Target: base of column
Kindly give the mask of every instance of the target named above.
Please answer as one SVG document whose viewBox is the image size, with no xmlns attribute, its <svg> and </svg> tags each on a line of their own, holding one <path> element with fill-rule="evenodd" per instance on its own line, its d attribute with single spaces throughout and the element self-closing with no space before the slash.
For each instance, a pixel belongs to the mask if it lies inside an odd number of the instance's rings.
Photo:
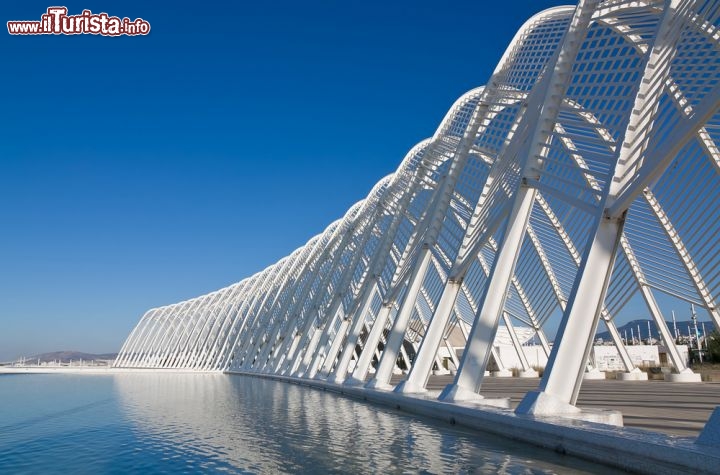
<svg viewBox="0 0 720 475">
<path fill-rule="evenodd" d="M 584 373 L 583 375 L 583 379 L 586 380 L 602 380 L 606 379 L 606 373 L 603 371 L 601 371 L 596 368 L 592 368 Z"/>
<path fill-rule="evenodd" d="M 330 374 L 326 380 L 327 381 L 331 383 L 337 384 L 341 384 L 345 381 L 346 377 L 336 374 Z"/>
<path fill-rule="evenodd" d="M 492 377 L 502 377 L 500 378 L 508 377 L 512 377 L 512 371 L 505 369 L 501 369 L 503 370 L 493 371 L 490 373 Z"/>
<path fill-rule="evenodd" d="M 479 394 L 473 391 L 454 384 L 448 384 L 443 390 L 438 398 L 440 401 L 447 402 L 474 402 L 479 404 L 502 408 L 509 409 L 510 405 L 510 398 L 486 398 Z"/>
<path fill-rule="evenodd" d="M 364 382 L 366 381 L 357 379 L 351 376 L 352 377 L 347 378 L 342 384 L 346 386 L 362 386 L 366 383 Z"/>
<path fill-rule="evenodd" d="M 520 378 L 535 378 L 539 377 L 539 372 L 533 369 L 530 369 L 526 370 L 520 370 L 518 374 L 519 379 Z"/>
<path fill-rule="evenodd" d="M 393 386 L 387 383 L 381 382 L 377 379 L 373 378 L 364 385 L 364 387 L 369 389 L 384 390 L 388 391 L 393 390 Z"/>
<path fill-rule="evenodd" d="M 720 406 L 717 406 L 706 423 L 704 429 L 696 440 L 696 444 L 720 448 Z"/>
<path fill-rule="evenodd" d="M 645 372 L 637 368 L 636 368 L 628 372 L 621 372 L 616 374 L 616 379 L 626 381 L 644 381 L 648 380 L 648 374 Z"/>
<path fill-rule="evenodd" d="M 687 368 L 678 373 L 669 373 L 664 376 L 665 381 L 674 382 L 690 383 L 694 383 L 701 382 L 701 375 L 693 372 L 690 368 Z"/>
<path fill-rule="evenodd" d="M 404 380 L 395 387 L 394 392 L 401 394 L 409 394 L 424 393 L 428 391 L 425 388 L 419 385 L 412 383 L 408 380 Z"/>
<path fill-rule="evenodd" d="M 444 368 L 440 368 L 442 369 L 434 370 L 433 369 L 432 374 L 435 375 L 449 375 L 450 373 L 450 371 Z"/>
<path fill-rule="evenodd" d="M 519 415 L 524 415 L 544 417 L 561 417 L 622 427 L 623 423 L 622 413 L 620 411 L 597 409 L 581 409 L 542 391 L 531 391 L 525 396 L 514 412 Z"/>
</svg>

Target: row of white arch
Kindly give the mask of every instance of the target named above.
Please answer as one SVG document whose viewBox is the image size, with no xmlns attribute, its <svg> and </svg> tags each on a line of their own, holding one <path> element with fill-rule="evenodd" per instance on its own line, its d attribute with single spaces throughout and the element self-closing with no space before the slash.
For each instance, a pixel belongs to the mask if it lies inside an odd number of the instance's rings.
<svg viewBox="0 0 720 475">
<path fill-rule="evenodd" d="M 580 1 L 577 7 L 558 7 L 536 14 L 519 30 L 486 86 L 469 91 L 454 103 L 433 137 L 414 146 L 395 173 L 381 180 L 365 199 L 291 255 L 239 283 L 193 299 L 149 310 L 130 334 L 114 366 L 282 374 L 388 390 L 392 372 L 410 368 L 395 392 L 422 392 L 433 369 L 443 365 L 438 352 L 448 355 L 458 370 L 454 381 L 439 397 L 445 401 L 478 399 L 491 356 L 503 366 L 493 343 L 499 330 L 516 347 L 521 373 L 533 373 L 518 333 L 532 333 L 549 358 L 540 386 L 523 399 L 517 411 L 532 414 L 573 413 L 599 320 L 606 324 L 628 374 L 638 374 L 613 321 L 630 302 L 643 302 L 658 328 L 678 380 L 698 380 L 675 347 L 657 296 L 682 300 L 704 310 L 718 329 L 720 317 L 715 297 L 720 291 L 720 250 L 718 246 L 720 154 L 715 142 L 720 138 L 720 5 L 714 1 Z M 552 342 L 547 336 L 560 323 Z"/>
</svg>

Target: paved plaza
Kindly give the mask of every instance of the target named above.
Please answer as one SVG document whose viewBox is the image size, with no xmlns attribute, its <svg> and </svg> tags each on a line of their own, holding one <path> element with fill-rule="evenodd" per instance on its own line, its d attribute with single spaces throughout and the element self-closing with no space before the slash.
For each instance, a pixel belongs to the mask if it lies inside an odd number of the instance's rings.
<svg viewBox="0 0 720 475">
<path fill-rule="evenodd" d="M 608 380 L 588 380 L 583 383 L 578 402 L 578 407 L 599 408 L 618 410 L 622 412 L 625 426 L 661 432 L 672 435 L 689 436 L 698 436 L 715 407 L 720 406 L 720 382 L 688 383 L 672 383 L 658 380 L 642 381 L 621 381 L 606 379 Z M 515 407 L 527 392 L 536 388 L 540 382 L 539 378 L 501 378 L 489 377 L 484 379 L 481 394 L 487 397 L 510 397 L 511 407 Z M 453 376 L 431 376 L 428 385 L 429 390 L 439 390 L 453 381 Z M 396 377 L 393 382 L 399 381 L 401 377 Z"/>
</svg>

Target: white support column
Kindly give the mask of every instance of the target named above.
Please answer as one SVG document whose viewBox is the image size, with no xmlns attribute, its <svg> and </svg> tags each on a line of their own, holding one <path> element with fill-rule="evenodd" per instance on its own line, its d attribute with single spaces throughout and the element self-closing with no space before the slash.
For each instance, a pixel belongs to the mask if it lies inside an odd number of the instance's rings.
<svg viewBox="0 0 720 475">
<path fill-rule="evenodd" d="M 625 368 L 626 372 L 617 374 L 617 379 L 626 380 L 638 380 L 647 379 L 647 374 L 635 367 L 608 311 L 603 307 L 601 314 Z M 581 265 L 581 257 L 570 237 L 565 230 L 563 225 L 540 193 L 536 193 L 536 202 L 544 212 L 556 233 L 565 246 L 568 252 L 577 266 Z M 566 300 L 551 264 L 533 228 L 529 225 L 528 234 L 540 259 L 546 274 L 550 282 L 561 310 L 564 312 L 566 308 Z M 548 342 L 543 332 L 538 332 L 546 355 L 549 357 L 550 353 Z M 597 371 L 588 372 L 585 377 L 598 376 L 604 378 L 605 374 Z M 589 186 L 597 186 L 597 181 L 593 179 L 588 181 Z"/>
<path fill-rule="evenodd" d="M 327 289 L 332 277 L 336 271 L 342 264 L 342 253 L 349 245 L 354 235 L 356 228 L 355 223 L 345 230 L 342 238 L 337 245 L 337 249 L 333 248 L 331 265 L 318 277 L 319 282 L 318 289 L 313 295 L 309 306 L 310 310 L 305 317 L 307 323 L 305 327 L 305 331 L 310 331 L 310 325 L 314 324 L 316 319 L 322 316 L 319 307 L 322 293 L 320 289 Z M 301 346 L 301 350 L 297 356 L 293 365 L 295 369 L 290 373 L 304 373 L 310 363 L 319 342 L 323 334 L 322 327 L 322 320 L 317 324 L 319 333 L 314 341 L 311 339 L 307 348 Z M 346 268 L 341 276 L 341 280 L 345 280 L 346 276 L 350 275 L 350 270 Z M 326 252 L 322 255 L 330 257 L 330 253 Z M 367 228 L 363 234 L 367 236 L 368 232 Z M 322 262 L 317 268 L 322 268 Z"/>
<path fill-rule="evenodd" d="M 403 342 L 409 321 L 429 265 L 432 255 L 429 248 L 424 247 L 412 272 L 408 284 L 408 288 L 399 306 L 399 310 L 394 321 L 391 329 L 374 377 L 365 386 L 369 388 L 384 389 L 390 389 L 389 383 L 392 372 L 397 360 L 398 353 Z"/>
<path fill-rule="evenodd" d="M 461 287 L 461 283 L 449 280 L 445 286 L 433 317 L 430 321 L 411 369 L 406 379 L 397 386 L 394 392 L 403 393 L 416 393 L 424 391 L 443 336 L 456 299 Z"/>
<path fill-rule="evenodd" d="M 303 353 L 307 346 L 313 334 L 311 330 L 315 327 L 314 323 L 315 319 L 314 313 L 316 312 L 312 311 L 306 316 L 304 324 L 297 313 L 291 320 L 293 326 L 285 327 L 288 329 L 292 328 L 294 332 L 300 333 L 300 342 L 293 353 L 289 352 L 285 353 L 285 349 L 287 345 L 284 340 L 280 348 L 280 351 L 274 354 L 278 358 L 284 358 L 284 363 L 280 364 L 276 361 L 271 361 L 270 365 L 274 365 L 274 373 L 287 374 L 291 374 L 291 368 L 296 366 L 296 360 L 302 357 Z"/>
<path fill-rule="evenodd" d="M 410 367 L 410 361 L 409 356 L 406 351 L 404 347 L 404 341 L 403 341 L 400 347 L 400 355 L 401 355 L 406 366 L 406 369 Z M 393 387 L 388 384 L 388 388 L 391 389 Z M 399 367 L 398 370 L 402 371 Z M 397 373 L 400 374 L 400 372 Z"/>
<path fill-rule="evenodd" d="M 519 377 L 528 378 L 538 377 L 539 373 L 535 370 L 531 368 L 523 349 L 511 320 L 507 312 L 503 312 L 502 317 L 512 341 L 512 343 L 522 367 L 518 375 Z"/>
<path fill-rule="evenodd" d="M 324 368 L 326 364 L 332 367 L 335 357 L 330 361 L 330 355 L 336 355 L 345 333 L 349 324 L 348 320 L 341 316 L 339 316 L 340 320 L 340 325 L 331 344 L 329 349 L 323 354 L 318 352 L 311 365 L 307 374 L 307 377 L 312 379 L 317 377 L 322 363 L 323 373 L 327 374 L 329 370 L 325 371 Z M 332 323 L 326 326 L 323 337 L 325 341 L 321 343 L 324 348 L 330 340 L 328 329 L 336 324 Z"/>
<path fill-rule="evenodd" d="M 330 348 L 327 353 L 323 362 L 319 377 L 327 377 L 331 372 L 337 358 L 337 355 L 344 340 L 350 321 L 347 317 L 343 317 L 339 328 L 335 335 Z"/>
<path fill-rule="evenodd" d="M 382 305 L 369 333 L 364 346 L 361 352 L 352 374 L 344 383 L 347 385 L 363 385 L 373 358 L 378 347 L 379 342 L 392 310 L 392 305 Z"/>
<path fill-rule="evenodd" d="M 275 372 L 279 366 L 277 359 L 281 356 L 284 356 L 292 342 L 291 336 L 297 331 L 296 324 L 296 316 L 286 320 L 281 316 L 278 316 L 266 332 L 267 338 L 267 342 L 258 359 L 258 364 L 256 368 L 258 371 L 265 372 L 269 369 L 271 372 Z"/>
<path fill-rule="evenodd" d="M 450 359 L 455 369 L 451 371 L 456 371 L 459 366 L 459 360 L 457 357 L 455 350 L 450 343 L 446 337 L 443 342 L 448 352 L 449 356 Z"/>
<path fill-rule="evenodd" d="M 616 379 L 623 380 L 647 380 L 647 373 L 643 372 L 632 363 L 632 361 L 613 320 L 601 313 L 603 320 L 617 350 L 625 368 L 626 372 L 617 373 Z"/>
<path fill-rule="evenodd" d="M 291 338 L 298 332 L 297 321 L 297 316 L 293 316 L 284 321 L 279 318 L 276 324 L 276 329 L 273 337 L 275 341 L 279 341 L 278 348 L 268 355 L 268 360 L 265 364 L 271 373 L 277 373 L 288 358 L 291 358 L 297 348 L 291 349 L 291 345 L 295 344 Z M 282 327 L 283 321 L 285 324 L 284 328 Z M 302 344 L 299 341 L 296 345 Z M 300 334 L 300 339 L 304 336 Z M 283 329 L 285 333 L 283 334 Z"/>
<path fill-rule="evenodd" d="M 361 304 L 359 312 L 355 315 L 353 325 L 347 337 L 346 342 L 339 361 L 334 370 L 328 378 L 328 381 L 340 384 L 344 382 L 347 376 L 348 368 L 354 352 L 362 328 L 365 323 L 365 315 L 367 315 L 375 295 L 376 285 L 376 279 L 374 276 L 372 284 L 368 285 L 366 295 L 364 295 L 364 302 Z"/>
<path fill-rule="evenodd" d="M 307 366 L 310 362 L 310 360 L 314 354 L 322 334 L 321 329 L 313 325 L 310 331 L 312 335 L 307 346 L 303 351 L 299 352 L 289 372 L 293 376 L 298 377 L 302 377 Z"/>
<path fill-rule="evenodd" d="M 581 384 L 587 358 L 593 342 L 605 293 L 608 286 L 624 223 L 624 217 L 617 219 L 599 218 L 595 232 L 574 284 L 555 342 L 553 349 L 538 390 L 527 393 L 516 410 L 517 414 L 576 414 L 580 412 L 574 405 Z M 593 318 L 588 317 L 588 312 L 592 312 Z"/>
<path fill-rule="evenodd" d="M 282 375 L 291 375 L 294 370 L 298 366 L 304 350 L 308 347 L 310 343 L 315 336 L 315 326 L 312 318 L 301 327 L 297 331 L 300 336 L 300 340 L 293 353 L 288 352 L 284 362 L 276 372 Z"/>
<path fill-rule="evenodd" d="M 273 299 L 269 300 L 271 295 L 266 290 L 265 295 L 261 297 L 260 291 L 255 297 L 252 303 L 248 308 L 248 317 L 249 323 L 245 325 L 247 335 L 238 334 L 237 339 L 239 347 L 236 351 L 237 355 L 234 365 L 235 368 L 249 369 L 253 359 L 259 347 L 258 345 L 259 341 L 262 337 L 262 328 L 267 326 L 272 316 L 273 310 L 280 299 L 283 289 L 287 282 L 288 276 L 286 275 L 281 283 L 273 292 Z M 293 266 L 290 270 L 291 274 L 297 264 L 298 258 Z M 270 302 L 270 306 L 266 307 L 267 302 Z"/>
<path fill-rule="evenodd" d="M 478 393 L 490 355 L 499 320 L 511 282 L 526 230 L 536 193 L 535 188 L 528 188 L 528 181 L 536 181 L 538 172 L 548 149 L 548 142 L 571 77 L 572 67 L 598 2 L 597 0 L 580 0 L 564 38 L 553 61 L 548 63 L 546 75 L 541 78 L 536 90 L 528 99 L 528 108 L 518 129 L 527 130 L 527 143 L 518 152 L 518 164 L 523 170 L 523 181 L 516 192 L 503 240 L 498 250 L 470 336 L 454 383 L 447 386 L 440 396 L 440 400 L 480 399 Z M 513 141 L 518 142 L 521 138 L 516 135 Z M 487 203 L 489 207 L 499 203 Z"/>
<path fill-rule="evenodd" d="M 322 349 L 326 348 L 330 339 L 330 334 L 336 323 L 335 322 L 338 316 L 336 311 L 331 317 L 327 319 L 326 323 L 322 326 L 320 339 L 318 345 L 318 349 L 312 357 L 312 359 L 307 366 L 305 373 L 306 377 L 311 379 L 314 378 L 321 363 L 326 354 L 326 352 Z"/>
<path fill-rule="evenodd" d="M 343 301 L 349 289 L 354 273 L 364 254 L 366 245 L 378 220 L 384 212 L 385 207 L 379 204 L 376 209 L 374 217 L 365 225 L 362 236 L 359 241 L 356 247 L 352 258 L 344 271 L 337 288 L 339 291 L 335 292 L 328 306 L 326 313 L 326 322 L 324 326 L 320 345 L 322 349 L 326 346 L 335 323 L 335 319 L 342 314 L 341 326 L 336 334 L 336 340 L 341 340 L 336 345 L 333 341 L 328 354 L 324 355 L 326 360 L 330 360 L 330 364 L 334 363 L 340 344 L 349 324 L 344 322 L 349 321 L 344 317 Z M 314 378 L 321 362 L 322 354 L 318 353 L 311 364 L 307 377 Z M 368 278 L 367 271 L 361 278 L 361 287 Z M 383 239 L 390 239 L 387 235 Z"/>
<path fill-rule="evenodd" d="M 297 329 L 294 329 L 292 333 L 287 335 L 286 337 L 290 343 L 287 353 L 282 353 L 278 355 L 278 360 L 276 363 L 276 367 L 270 372 L 275 374 L 279 372 L 280 368 L 286 360 L 292 357 L 301 341 L 302 337 L 298 332 L 297 334 Z"/>
<path fill-rule="evenodd" d="M 203 370 L 207 371 L 214 370 L 226 371 L 228 364 L 226 361 L 230 358 L 232 352 L 229 346 L 230 338 L 237 326 L 242 326 L 246 321 L 245 316 L 239 311 L 246 300 L 242 297 L 246 295 L 246 289 L 244 286 L 235 294 L 224 310 L 224 320 L 222 324 L 218 329 L 216 335 L 216 342 L 212 354 Z"/>
<path fill-rule="evenodd" d="M 267 342 L 267 338 L 271 337 L 270 334 L 261 330 L 263 327 L 267 327 L 270 323 L 272 316 L 269 312 L 263 312 L 256 320 L 256 329 L 250 336 L 243 350 L 242 355 L 243 360 L 242 367 L 245 370 L 252 370 L 255 362 L 259 353 Z M 271 327 L 271 331 L 275 331 L 277 320 Z M 263 311 L 262 306 L 258 311 Z"/>
<path fill-rule="evenodd" d="M 490 351 L 491 356 L 495 362 L 498 369 L 492 372 L 491 373 L 486 370 L 484 373 L 485 377 L 490 373 L 491 376 L 496 377 L 508 377 L 512 374 L 507 370 L 505 365 L 497 349 L 493 346 Z"/>
<path fill-rule="evenodd" d="M 720 312 L 701 273 L 688 250 L 681 239 L 673 224 L 656 198 L 650 189 L 646 188 L 643 193 L 659 224 L 662 228 L 687 272 L 698 294 L 703 301 L 714 323 L 716 329 L 720 332 Z"/>
<path fill-rule="evenodd" d="M 577 414 L 581 411 L 574 406 L 581 385 L 583 367 L 590 351 L 594 334 L 611 274 L 616 253 L 619 248 L 628 207 L 637 196 L 636 189 L 657 173 L 662 172 L 662 164 L 669 160 L 645 156 L 658 107 L 676 50 L 685 16 L 678 13 L 680 9 L 688 10 L 690 3 L 679 0 L 669 0 L 666 4 L 651 48 L 644 59 L 644 71 L 638 82 L 634 103 L 618 154 L 603 211 L 595 217 L 595 226 L 564 315 L 539 391 L 528 393 L 515 411 L 520 414 L 550 415 L 555 414 Z M 649 158 L 656 161 L 648 171 L 642 164 Z M 588 309 L 594 309 L 593 318 L 588 318 Z"/>
<path fill-rule="evenodd" d="M 503 241 L 498 251 L 486 285 L 481 307 L 475 319 L 454 383 L 447 386 L 440 396 L 442 400 L 480 399 L 478 392 L 483 379 L 497 330 L 498 322 L 503 310 L 515 267 L 520 251 L 534 200 L 535 190 L 522 186 L 519 190 L 511 212 Z"/>
<path fill-rule="evenodd" d="M 620 241 L 620 245 L 629 265 L 630 270 L 650 313 L 653 320 L 667 349 L 669 358 L 677 373 L 668 378 L 676 377 L 676 382 L 700 382 L 700 375 L 693 374 L 693 371 L 686 366 L 676 346 L 660 308 L 656 301 L 652 292 L 647 285 L 644 273 L 627 238 L 623 235 Z M 641 374 L 645 375 L 644 379 L 648 379 L 646 373 L 642 372 L 636 367 L 628 374 L 619 374 L 617 379 L 631 379 L 642 378 Z"/>
<path fill-rule="evenodd" d="M 281 338 L 283 336 L 280 334 L 281 324 L 280 319 L 277 320 L 267 334 L 267 340 L 258 357 L 255 367 L 256 370 L 262 372 L 266 367 L 270 358 L 275 354 L 277 354 L 279 344 L 281 347 L 284 342 Z"/>
<path fill-rule="evenodd" d="M 677 372 L 677 373 L 666 375 L 666 380 L 674 382 L 701 382 L 701 375 L 693 372 L 691 368 L 687 367 L 676 346 L 674 339 L 671 334 L 660 309 L 651 291 L 647 285 L 640 285 L 642 295 L 655 322 L 667 350 L 670 359 Z"/>
<path fill-rule="evenodd" d="M 285 329 L 292 328 L 291 332 L 281 335 L 279 330 L 273 338 L 275 343 L 269 354 L 261 371 L 265 373 L 272 373 L 276 371 L 275 367 L 280 367 L 284 361 L 285 356 L 296 349 L 292 348 L 294 339 L 296 336 L 297 328 L 289 325 L 292 323 L 287 323 Z"/>
<path fill-rule="evenodd" d="M 245 334 L 245 328 L 251 328 L 254 321 L 254 315 L 253 311 L 256 305 L 259 301 L 264 303 L 271 294 L 275 295 L 280 290 L 267 288 L 266 285 L 272 284 L 274 280 L 281 273 L 268 272 L 262 279 L 257 279 L 244 299 L 243 304 L 237 309 L 237 315 L 241 320 L 238 326 L 235 322 L 230 329 L 226 338 L 223 351 L 225 355 L 220 363 L 220 367 L 224 370 L 231 370 L 237 368 L 243 355 L 244 343 L 248 335 Z M 288 259 L 283 265 L 284 266 L 293 261 Z"/>
</svg>

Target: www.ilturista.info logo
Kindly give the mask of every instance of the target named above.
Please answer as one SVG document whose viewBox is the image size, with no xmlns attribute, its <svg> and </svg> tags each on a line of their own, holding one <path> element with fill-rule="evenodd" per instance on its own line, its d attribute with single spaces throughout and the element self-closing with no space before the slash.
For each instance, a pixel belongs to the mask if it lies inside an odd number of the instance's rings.
<svg viewBox="0 0 720 475">
<path fill-rule="evenodd" d="M 140 18 L 131 21 L 127 18 L 121 19 L 115 16 L 110 16 L 106 13 L 95 14 L 86 9 L 80 15 L 67 15 L 67 7 L 49 7 L 46 13 L 42 15 L 40 21 L 7 21 L 8 32 L 12 35 L 74 34 L 91 34 L 107 36 L 136 35 L 147 35 L 150 31 L 150 23 Z"/>
</svg>

